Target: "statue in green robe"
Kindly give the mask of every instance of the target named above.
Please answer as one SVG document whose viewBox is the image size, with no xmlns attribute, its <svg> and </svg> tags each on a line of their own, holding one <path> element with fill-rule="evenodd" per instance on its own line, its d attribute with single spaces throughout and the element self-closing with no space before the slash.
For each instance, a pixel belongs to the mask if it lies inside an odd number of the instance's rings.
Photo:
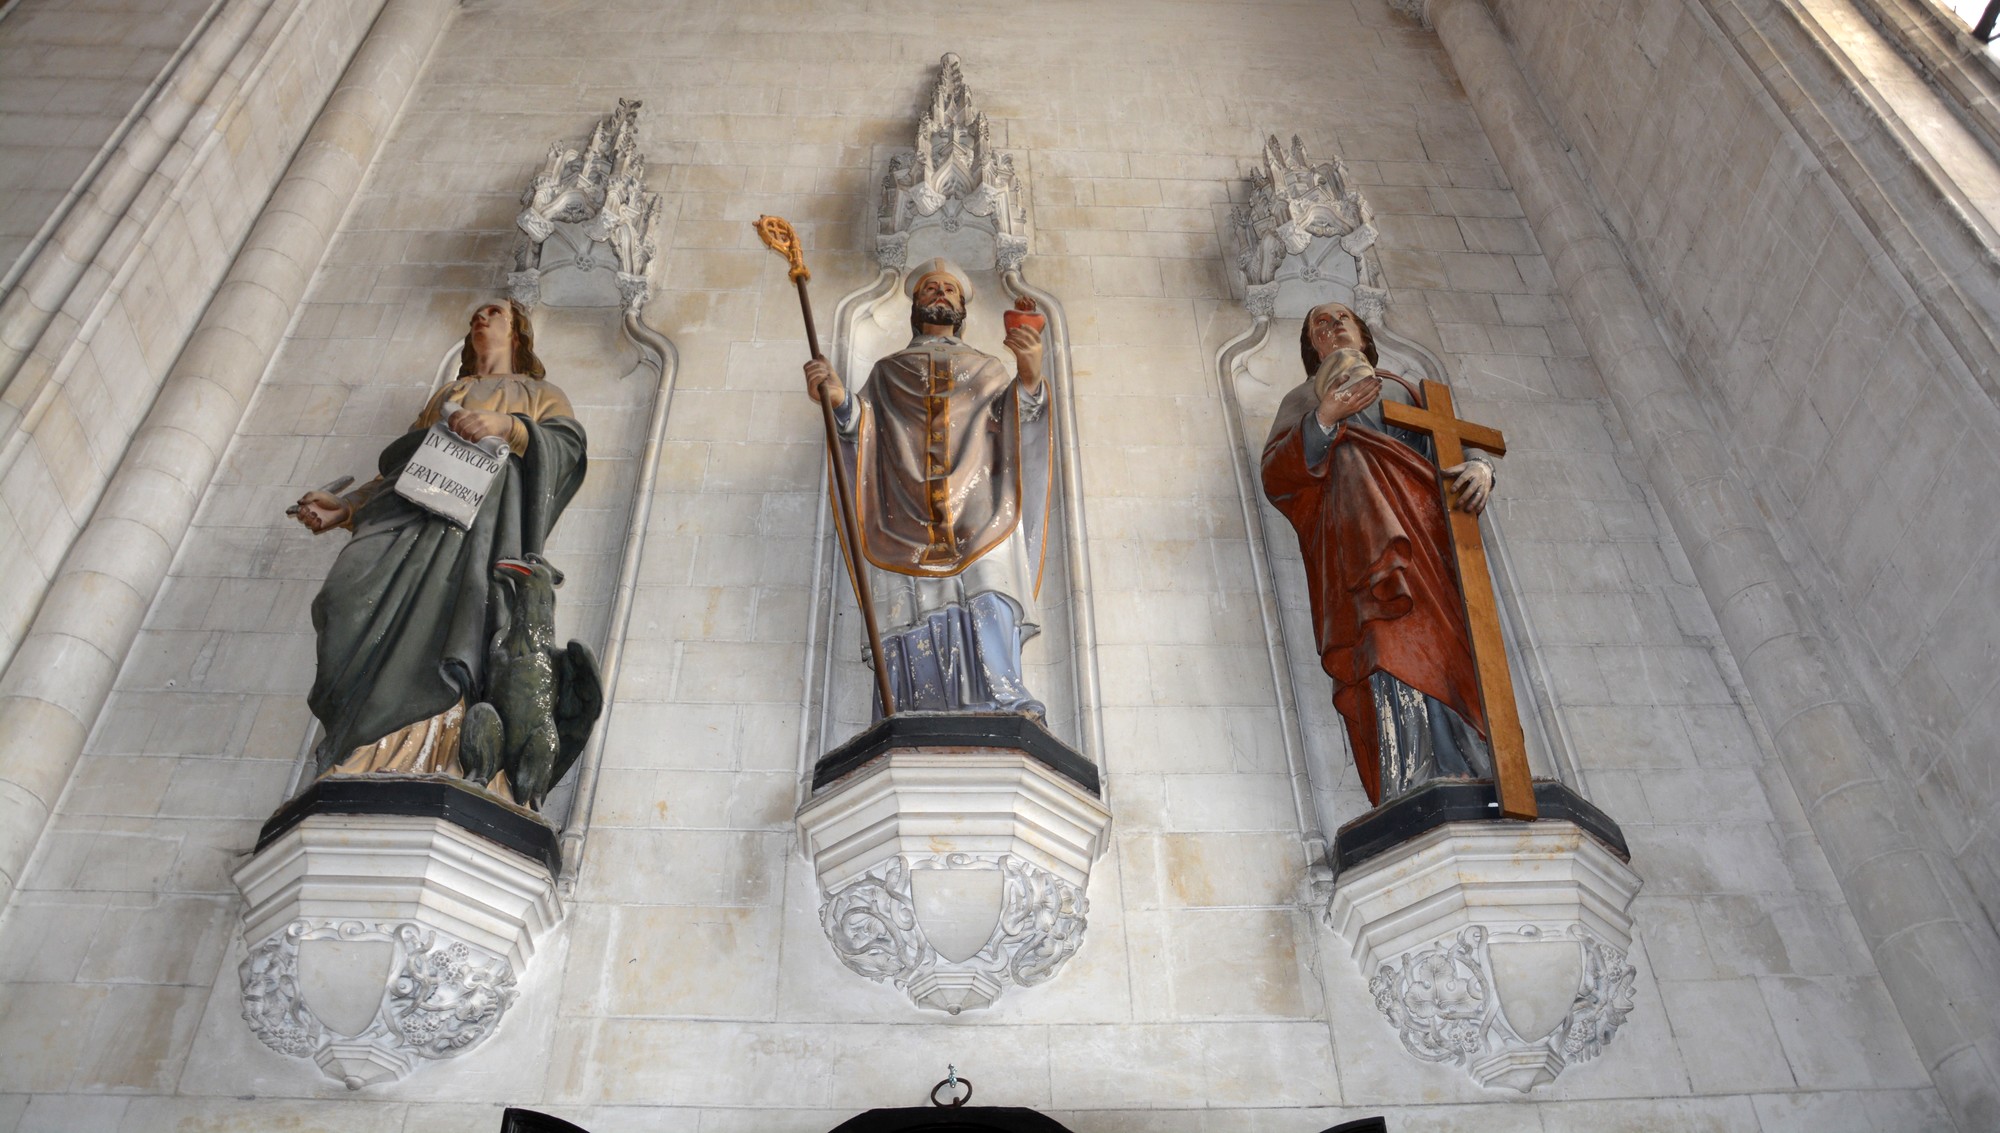
<svg viewBox="0 0 2000 1133">
<path fill-rule="evenodd" d="M 314 756 L 320 774 L 387 772 L 463 774 L 458 743 L 468 710 L 488 698 L 489 658 L 507 618 L 506 591 L 493 582 L 496 568 L 540 555 L 550 530 L 585 478 L 586 436 L 564 392 L 544 378 L 526 311 L 511 302 L 486 304 L 473 314 L 456 379 L 434 393 L 407 433 L 381 451 L 376 479 L 343 494 L 308 491 L 291 511 L 315 534 L 341 527 L 353 532 L 312 606 L 319 668 L 308 701 L 325 732 Z M 413 502 L 393 488 L 430 430 L 440 422 L 455 436 L 506 456 L 468 528 Z"/>
</svg>

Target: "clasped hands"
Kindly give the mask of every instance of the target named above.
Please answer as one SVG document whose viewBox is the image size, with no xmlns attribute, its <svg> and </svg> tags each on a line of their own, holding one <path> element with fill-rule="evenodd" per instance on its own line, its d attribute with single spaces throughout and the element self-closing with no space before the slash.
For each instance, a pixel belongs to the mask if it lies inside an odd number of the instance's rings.
<svg viewBox="0 0 2000 1133">
<path fill-rule="evenodd" d="M 1321 399 L 1315 415 L 1321 426 L 1331 432 L 1342 421 L 1374 404 L 1382 390 L 1382 378 L 1366 362 L 1360 362 L 1338 375 Z M 1451 495 L 1459 509 L 1473 515 L 1481 514 L 1490 498 L 1495 477 L 1491 465 L 1482 460 L 1468 460 L 1440 469 L 1444 475 L 1451 478 Z M 1348 380 L 1356 369 L 1367 371 L 1361 377 Z"/>
<path fill-rule="evenodd" d="M 303 525 L 316 534 L 344 525 L 350 520 L 353 508 L 347 501 L 324 491 L 314 490 L 304 493 L 298 500 L 292 513 Z M 452 414 L 446 422 L 447 427 L 466 441 L 476 444 L 489 437 L 507 438 L 511 434 L 513 419 L 509 413 L 461 409 Z"/>
</svg>

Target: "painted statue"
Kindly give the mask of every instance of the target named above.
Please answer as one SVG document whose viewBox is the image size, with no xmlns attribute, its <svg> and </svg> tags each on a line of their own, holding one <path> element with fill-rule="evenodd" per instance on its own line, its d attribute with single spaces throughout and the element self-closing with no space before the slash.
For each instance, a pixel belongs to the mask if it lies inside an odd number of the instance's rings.
<svg viewBox="0 0 2000 1133">
<path fill-rule="evenodd" d="M 1291 391 L 1280 404 L 1262 459 L 1265 494 L 1294 526 L 1303 553 L 1317 650 L 1335 686 L 1333 702 L 1344 721 L 1363 786 L 1377 805 L 1433 778 L 1493 775 L 1487 728 L 1431 440 L 1382 421 L 1381 400 L 1423 404 L 1416 385 L 1374 367 L 1379 357 L 1369 327 L 1347 306 L 1327 303 L 1308 313 L 1300 339 L 1307 381 Z M 1475 515 L 1485 507 L 1494 482 L 1492 464 L 1476 457 L 1441 471 L 1451 478 L 1456 506 Z"/>
<path fill-rule="evenodd" d="M 553 646 L 554 587 L 561 578 L 540 556 L 549 531 L 585 479 L 587 439 L 564 392 L 545 378 L 526 311 L 510 302 L 486 304 L 472 315 L 456 378 L 434 393 L 408 432 L 381 451 L 377 478 L 342 494 L 316 490 L 302 496 L 291 512 L 316 534 L 338 527 L 352 531 L 312 606 L 318 667 L 308 703 L 325 731 L 315 758 L 321 774 L 434 773 L 458 775 L 535 807 L 579 752 L 603 703 L 596 664 L 584 645 Z M 491 482 L 472 487 L 429 469 L 429 453 L 440 446 L 490 470 Z"/>
<path fill-rule="evenodd" d="M 908 278 L 913 338 L 907 347 L 876 362 L 865 385 L 851 395 L 824 359 L 804 366 L 809 396 L 830 399 L 854 486 L 861 556 L 880 616 L 885 664 L 897 711 L 1011 711 L 1041 718 L 1046 710 L 1023 683 L 1022 648 L 1040 630 L 1036 603 L 1049 502 L 1051 449 L 1041 330 L 1032 318 L 1008 329 L 1004 344 L 1015 360 L 1014 370 L 960 340 L 973 287 L 965 271 L 941 258 L 913 269 Z"/>
</svg>

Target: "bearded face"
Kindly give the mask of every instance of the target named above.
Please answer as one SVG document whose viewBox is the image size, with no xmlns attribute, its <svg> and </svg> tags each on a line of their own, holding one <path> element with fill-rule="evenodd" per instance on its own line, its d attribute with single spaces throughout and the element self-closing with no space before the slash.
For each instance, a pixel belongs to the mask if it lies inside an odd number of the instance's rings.
<svg viewBox="0 0 2000 1133">
<path fill-rule="evenodd" d="M 950 326 L 952 335 L 959 335 L 966 318 L 966 312 L 961 308 L 947 301 L 932 304 L 912 306 L 912 329 L 920 332 L 924 326 Z"/>
</svg>

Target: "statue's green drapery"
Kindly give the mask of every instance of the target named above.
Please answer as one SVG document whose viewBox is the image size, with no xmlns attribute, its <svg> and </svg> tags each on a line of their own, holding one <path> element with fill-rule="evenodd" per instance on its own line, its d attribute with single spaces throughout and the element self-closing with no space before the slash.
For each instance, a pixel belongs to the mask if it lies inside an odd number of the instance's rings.
<svg viewBox="0 0 2000 1133">
<path fill-rule="evenodd" d="M 584 479 L 587 462 L 584 428 L 570 416 L 550 416 L 539 422 L 517 412 L 529 435 L 525 453 L 511 457 L 468 531 L 382 488 L 354 513 L 352 539 L 340 553 L 312 607 L 319 669 L 308 702 L 326 732 L 316 754 L 317 770 L 323 773 L 358 747 L 447 710 L 462 698 L 470 703 L 482 699 L 489 628 L 490 573 L 495 560 L 541 552 L 548 533 Z M 386 483 L 393 483 L 425 433 L 419 427 L 388 445 L 380 455 L 379 470 Z"/>
</svg>

